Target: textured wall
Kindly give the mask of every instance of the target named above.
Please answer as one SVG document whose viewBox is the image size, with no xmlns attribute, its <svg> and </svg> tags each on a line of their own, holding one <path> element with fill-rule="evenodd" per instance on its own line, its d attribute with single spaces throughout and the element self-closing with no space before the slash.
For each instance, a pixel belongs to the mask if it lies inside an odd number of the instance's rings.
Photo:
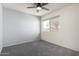
<svg viewBox="0 0 79 59">
<path fill-rule="evenodd" d="M 2 31 L 3 33 L 2 29 L 2 25 L 3 27 L 2 22 L 3 22 L 2 19 L 2 7 L 0 2 L 0 53 L 2 49 L 2 45 L 3 35 Z"/>
<path fill-rule="evenodd" d="M 38 40 L 39 39 L 40 29 L 40 22 L 38 17 L 24 13 L 10 9 L 6 8 L 3 8 L 3 19 L 4 27 L 3 25 L 4 29 L 4 35 L 3 46 L 6 47 L 4 46 L 9 46 L 19 44 L 26 42 L 35 41 L 33 40 Z"/>
<path fill-rule="evenodd" d="M 74 50 L 79 51 L 79 4 L 74 4 L 72 5 L 67 7 L 55 12 L 53 12 L 50 14 L 42 17 L 42 20 L 45 19 L 56 16 L 56 15 L 60 15 L 60 19 L 59 17 L 60 23 L 60 28 L 58 32 L 42 32 L 42 40 L 43 40 L 53 43 L 66 47 Z"/>
</svg>

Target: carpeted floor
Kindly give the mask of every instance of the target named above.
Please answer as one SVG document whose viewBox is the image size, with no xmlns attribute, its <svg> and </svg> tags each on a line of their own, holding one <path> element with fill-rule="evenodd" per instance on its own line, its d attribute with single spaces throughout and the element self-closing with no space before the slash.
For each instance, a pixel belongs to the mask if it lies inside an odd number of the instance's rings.
<svg viewBox="0 0 79 59">
<path fill-rule="evenodd" d="M 26 43 L 12 46 L 3 48 L 1 56 L 79 56 L 79 52 L 74 51 L 60 46 L 53 44 L 43 41 L 33 41 L 35 42 Z"/>
</svg>

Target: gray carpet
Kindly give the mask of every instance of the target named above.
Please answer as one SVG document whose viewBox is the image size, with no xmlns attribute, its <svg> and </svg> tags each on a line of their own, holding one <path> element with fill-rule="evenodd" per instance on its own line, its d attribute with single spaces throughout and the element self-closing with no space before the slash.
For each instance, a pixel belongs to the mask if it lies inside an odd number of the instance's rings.
<svg viewBox="0 0 79 59">
<path fill-rule="evenodd" d="M 79 52 L 74 51 L 60 46 L 53 44 L 43 41 L 33 41 L 35 42 L 26 43 L 12 46 L 3 48 L 1 56 L 79 56 Z"/>
</svg>

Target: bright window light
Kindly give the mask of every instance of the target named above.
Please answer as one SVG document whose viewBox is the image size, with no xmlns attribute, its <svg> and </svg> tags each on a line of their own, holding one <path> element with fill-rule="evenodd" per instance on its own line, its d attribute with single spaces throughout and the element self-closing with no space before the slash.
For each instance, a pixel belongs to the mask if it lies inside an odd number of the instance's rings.
<svg viewBox="0 0 79 59">
<path fill-rule="evenodd" d="M 43 20 L 43 30 L 45 31 L 49 31 L 50 29 L 50 27 L 49 20 L 45 20 L 44 22 Z"/>
</svg>

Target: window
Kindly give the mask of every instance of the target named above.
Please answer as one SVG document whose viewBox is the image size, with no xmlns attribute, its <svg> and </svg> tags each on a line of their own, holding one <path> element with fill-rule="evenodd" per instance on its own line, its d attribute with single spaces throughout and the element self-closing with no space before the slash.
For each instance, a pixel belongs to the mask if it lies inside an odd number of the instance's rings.
<svg viewBox="0 0 79 59">
<path fill-rule="evenodd" d="M 45 20 L 44 22 L 43 20 L 43 30 L 46 31 L 50 31 L 50 27 L 49 20 Z"/>
<path fill-rule="evenodd" d="M 50 20 L 50 31 L 58 31 L 59 29 L 59 20 L 57 19 L 52 19 L 54 20 Z"/>
<path fill-rule="evenodd" d="M 43 23 L 43 30 L 46 31 L 50 31 L 50 32 L 54 31 L 58 31 L 59 29 L 59 16 L 55 16 L 54 18 L 48 20 L 44 20 Z"/>
</svg>

